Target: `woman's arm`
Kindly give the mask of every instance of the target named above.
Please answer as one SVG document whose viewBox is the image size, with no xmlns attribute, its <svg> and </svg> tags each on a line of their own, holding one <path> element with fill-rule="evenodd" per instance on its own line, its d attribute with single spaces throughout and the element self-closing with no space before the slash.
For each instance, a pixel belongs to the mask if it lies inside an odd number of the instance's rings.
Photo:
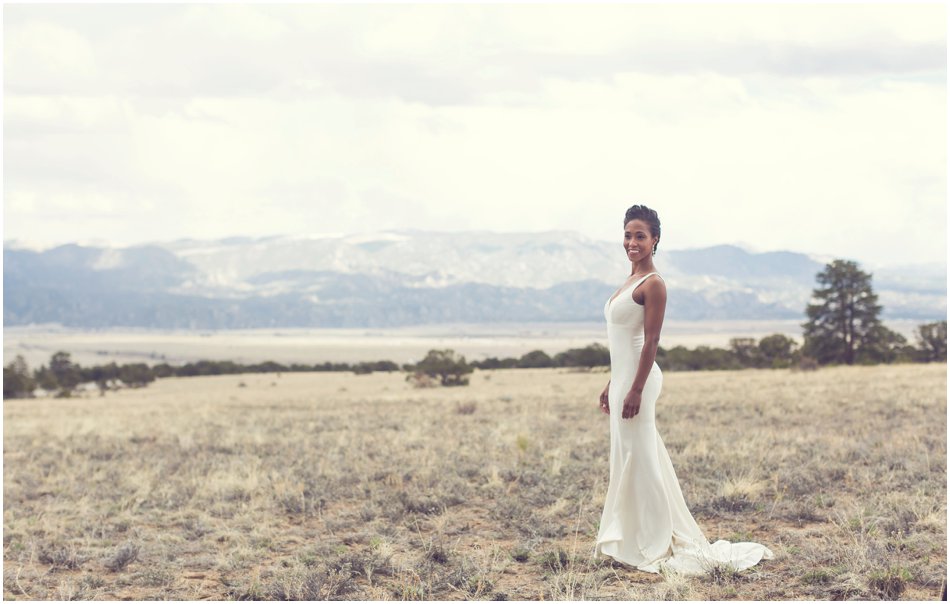
<svg viewBox="0 0 950 604">
<path fill-rule="evenodd" d="M 647 279 L 638 289 L 642 289 L 644 294 L 644 342 L 636 375 L 630 391 L 625 398 L 622 416 L 625 420 L 631 418 L 638 414 L 642 391 L 656 358 L 662 325 L 665 314 L 666 298 L 666 290 L 665 285 L 661 279 Z"/>
</svg>

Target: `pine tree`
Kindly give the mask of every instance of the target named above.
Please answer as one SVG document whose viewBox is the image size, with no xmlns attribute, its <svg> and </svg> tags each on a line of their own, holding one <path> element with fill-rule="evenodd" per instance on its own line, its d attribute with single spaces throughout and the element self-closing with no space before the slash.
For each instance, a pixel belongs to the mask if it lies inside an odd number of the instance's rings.
<svg viewBox="0 0 950 604">
<path fill-rule="evenodd" d="M 905 341 L 903 337 L 883 326 L 879 318 L 882 307 L 877 304 L 877 296 L 872 290 L 870 274 L 862 271 L 856 262 L 836 259 L 816 275 L 818 287 L 813 290 L 813 303 L 808 305 L 806 312 L 808 320 L 804 325 L 804 342 L 803 353 L 823 364 L 832 363 L 878 362 L 892 360 L 893 347 Z"/>
<path fill-rule="evenodd" d="M 50 370 L 55 377 L 58 384 L 63 390 L 70 391 L 81 382 L 81 374 L 79 366 L 75 364 L 71 361 L 69 352 L 59 351 L 52 355 L 50 362 Z"/>
<path fill-rule="evenodd" d="M 33 396 L 32 392 L 35 387 L 35 382 L 31 376 L 26 362 L 22 355 L 17 355 L 14 360 L 4 367 L 3 372 L 3 399 Z"/>
</svg>

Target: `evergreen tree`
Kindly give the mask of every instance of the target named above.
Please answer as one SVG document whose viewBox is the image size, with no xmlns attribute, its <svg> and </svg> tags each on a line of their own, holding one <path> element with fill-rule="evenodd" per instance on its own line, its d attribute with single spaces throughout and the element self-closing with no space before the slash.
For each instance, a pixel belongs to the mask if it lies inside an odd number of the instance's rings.
<svg viewBox="0 0 950 604">
<path fill-rule="evenodd" d="M 71 361 L 69 352 L 60 351 L 53 354 L 50 361 L 50 370 L 55 377 L 57 382 L 62 389 L 66 391 L 70 391 L 81 382 L 81 375 L 80 368 Z"/>
<path fill-rule="evenodd" d="M 29 371 L 26 361 L 22 355 L 17 355 L 14 360 L 4 367 L 3 374 L 3 399 L 28 397 L 32 396 L 32 392 L 35 387 L 35 383 Z"/>
<path fill-rule="evenodd" d="M 872 290 L 870 274 L 862 271 L 856 262 L 836 259 L 816 275 L 818 287 L 813 290 L 813 303 L 808 305 L 806 312 L 808 320 L 804 325 L 804 342 L 803 353 L 823 364 L 832 363 L 878 362 L 891 360 L 893 349 L 903 338 L 882 325 L 879 318 L 882 307 L 877 304 L 877 296 Z"/>
<path fill-rule="evenodd" d="M 34 378 L 36 385 L 45 390 L 50 391 L 59 389 L 60 387 L 55 374 L 43 364 L 34 373 Z"/>
<path fill-rule="evenodd" d="M 937 322 L 919 325 L 916 330 L 916 334 L 918 342 L 918 355 L 921 360 L 927 362 L 938 362 L 947 360 L 947 321 Z"/>
</svg>

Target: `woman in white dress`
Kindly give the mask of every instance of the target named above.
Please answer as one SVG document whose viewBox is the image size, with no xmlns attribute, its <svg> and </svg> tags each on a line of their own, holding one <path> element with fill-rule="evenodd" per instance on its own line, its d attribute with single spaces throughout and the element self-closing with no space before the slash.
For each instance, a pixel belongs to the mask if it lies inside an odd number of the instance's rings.
<svg viewBox="0 0 950 604">
<path fill-rule="evenodd" d="M 669 456 L 655 424 L 655 405 L 661 390 L 663 375 L 655 362 L 667 299 L 666 286 L 652 263 L 660 237 L 660 223 L 656 212 L 644 206 L 635 205 L 627 210 L 624 220 L 624 249 L 632 267 L 631 274 L 621 288 L 607 301 L 605 308 L 611 363 L 611 378 L 600 397 L 601 410 L 610 416 L 610 480 L 596 543 L 596 552 L 642 570 L 657 573 L 663 568 L 686 574 L 701 574 L 719 564 L 741 571 L 773 556 L 769 548 L 755 543 L 732 543 L 722 540 L 710 544 L 688 510 Z"/>
</svg>

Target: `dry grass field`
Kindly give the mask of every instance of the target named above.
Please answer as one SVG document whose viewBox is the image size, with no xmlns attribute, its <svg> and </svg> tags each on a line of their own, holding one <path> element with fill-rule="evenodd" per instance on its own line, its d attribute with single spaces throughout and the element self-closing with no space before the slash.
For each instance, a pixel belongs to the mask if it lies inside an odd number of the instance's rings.
<svg viewBox="0 0 950 604">
<path fill-rule="evenodd" d="M 266 374 L 159 380 L 147 388 L 82 399 L 4 401 L 4 599 L 647 599 L 937 599 L 946 573 L 947 365 L 827 368 L 812 372 L 760 370 L 666 374 L 656 419 L 674 462 L 687 502 L 709 539 L 752 540 L 769 545 L 776 557 L 740 574 L 718 570 L 693 578 L 647 574 L 590 556 L 607 484 L 608 421 L 596 408 L 607 374 L 556 369 L 475 372 L 468 388 L 412 389 L 401 374 Z"/>
</svg>

